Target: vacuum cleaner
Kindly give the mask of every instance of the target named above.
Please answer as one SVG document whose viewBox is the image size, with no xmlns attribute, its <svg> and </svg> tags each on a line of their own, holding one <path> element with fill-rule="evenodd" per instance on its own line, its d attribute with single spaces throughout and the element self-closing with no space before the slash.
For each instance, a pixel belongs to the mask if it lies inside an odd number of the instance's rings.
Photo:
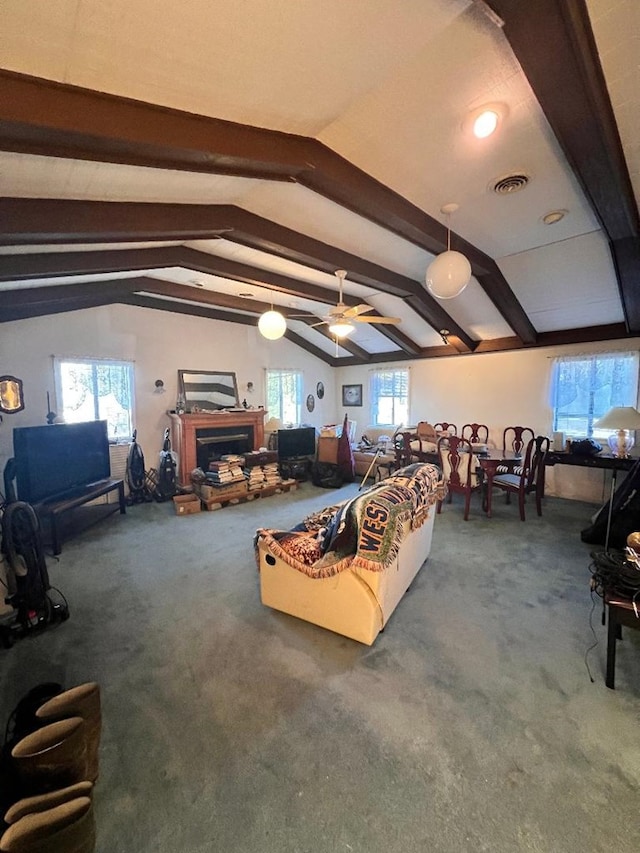
<svg viewBox="0 0 640 853">
<path fill-rule="evenodd" d="M 66 600 L 60 591 L 51 587 L 46 563 L 40 526 L 37 515 L 30 504 L 20 501 L 14 501 L 5 506 L 2 517 L 2 547 L 4 578 L 0 577 L 0 585 L 4 600 L 4 605 L 0 619 L 0 639 L 5 648 L 10 648 L 18 638 L 69 618 L 69 608 Z M 52 589 L 57 595 L 58 601 L 52 595 Z"/>
</svg>

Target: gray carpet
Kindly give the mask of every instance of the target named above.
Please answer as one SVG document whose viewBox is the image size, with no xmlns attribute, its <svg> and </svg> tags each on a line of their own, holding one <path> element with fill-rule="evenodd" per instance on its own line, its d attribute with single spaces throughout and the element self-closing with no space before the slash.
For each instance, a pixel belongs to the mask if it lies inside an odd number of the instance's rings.
<svg viewBox="0 0 640 853">
<path fill-rule="evenodd" d="M 547 499 L 542 520 L 531 511 L 526 523 L 496 495 L 494 519 L 482 517 L 475 497 L 471 518 L 464 524 L 458 497 L 436 520 L 432 554 L 383 632 L 370 648 L 261 606 L 252 543 L 257 526 L 290 527 L 309 512 L 355 492 L 356 485 L 329 492 L 306 484 L 299 491 L 209 513 L 177 518 L 169 504 L 138 505 L 65 543 L 59 562 L 48 560 L 52 581 L 67 594 L 72 612 L 69 622 L 0 652 L 2 724 L 18 698 L 36 682 L 56 679 L 69 686 L 94 678 L 102 686 L 104 725 L 96 803 L 99 853 L 202 853 L 221 850 L 248 853 L 355 851 L 361 853 L 500 851 L 635 851 L 638 847 L 640 632 L 629 631 L 620 645 L 615 693 L 604 686 L 605 630 L 589 596 L 589 549 L 578 537 L 594 508 L 578 502 Z M 595 683 L 590 683 L 584 653 L 594 641 L 590 617 L 599 643 L 588 658 Z"/>
</svg>

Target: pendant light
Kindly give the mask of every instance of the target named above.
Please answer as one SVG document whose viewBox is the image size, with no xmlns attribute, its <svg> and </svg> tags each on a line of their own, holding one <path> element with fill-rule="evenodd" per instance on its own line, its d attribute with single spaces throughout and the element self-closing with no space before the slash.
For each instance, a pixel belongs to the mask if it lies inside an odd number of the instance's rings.
<svg viewBox="0 0 640 853">
<path fill-rule="evenodd" d="M 456 297 L 466 288 L 471 276 L 471 266 L 467 258 L 462 253 L 450 250 L 450 215 L 458 209 L 458 204 L 453 203 L 442 206 L 441 211 L 447 218 L 447 250 L 438 255 L 430 264 L 426 272 L 426 283 L 429 291 L 436 297 L 440 299 L 447 299 Z"/>
<path fill-rule="evenodd" d="M 269 340 L 276 340 L 282 338 L 287 328 L 285 317 L 279 312 L 274 310 L 273 305 L 273 301 L 271 301 L 271 309 L 262 314 L 258 321 L 258 328 L 263 337 Z"/>
</svg>

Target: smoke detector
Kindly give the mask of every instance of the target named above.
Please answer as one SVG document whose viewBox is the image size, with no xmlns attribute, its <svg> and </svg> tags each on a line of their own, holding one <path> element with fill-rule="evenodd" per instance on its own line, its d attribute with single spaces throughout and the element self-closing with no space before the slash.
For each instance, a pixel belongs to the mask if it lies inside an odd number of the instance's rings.
<svg viewBox="0 0 640 853">
<path fill-rule="evenodd" d="M 512 173 L 501 177 L 494 181 L 491 186 L 494 192 L 499 195 L 506 195 L 521 191 L 527 186 L 530 180 L 529 176 L 523 173 Z"/>
</svg>

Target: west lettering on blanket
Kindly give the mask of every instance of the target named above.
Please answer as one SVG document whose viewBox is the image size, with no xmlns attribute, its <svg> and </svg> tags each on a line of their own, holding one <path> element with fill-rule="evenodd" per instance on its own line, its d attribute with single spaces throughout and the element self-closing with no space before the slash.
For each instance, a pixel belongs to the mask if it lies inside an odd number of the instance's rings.
<svg viewBox="0 0 640 853">
<path fill-rule="evenodd" d="M 385 508 L 381 506 L 368 505 L 366 509 L 362 523 L 358 547 L 358 551 L 378 553 L 382 546 L 384 534 L 389 518 L 389 511 Z"/>
</svg>

